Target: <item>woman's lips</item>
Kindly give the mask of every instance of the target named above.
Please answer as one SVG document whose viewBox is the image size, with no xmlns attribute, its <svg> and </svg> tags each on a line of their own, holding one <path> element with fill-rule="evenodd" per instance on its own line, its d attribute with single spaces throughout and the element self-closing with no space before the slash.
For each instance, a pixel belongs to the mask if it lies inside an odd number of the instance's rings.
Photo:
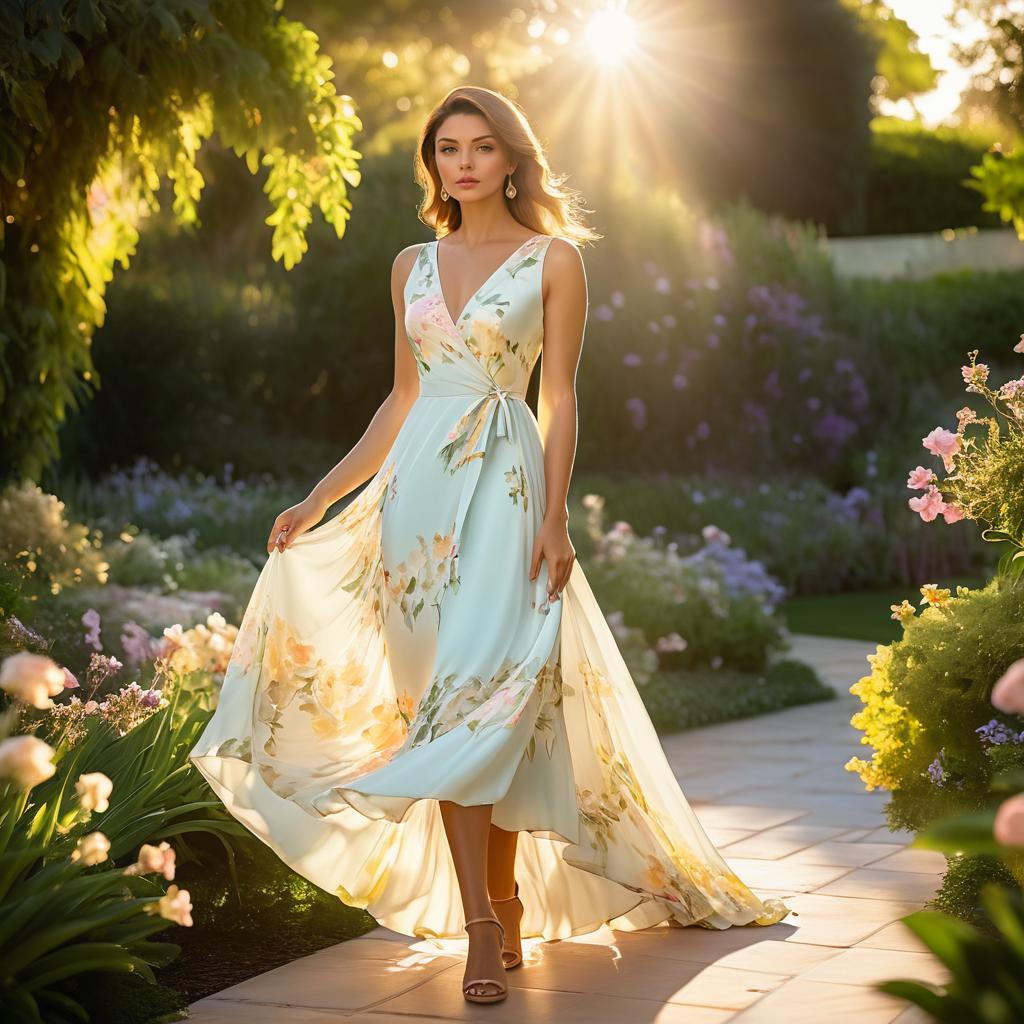
<svg viewBox="0 0 1024 1024">
<path fill-rule="evenodd" d="M 456 184 L 464 186 L 471 186 L 480 183 L 475 179 L 464 179 L 456 182 Z"/>
</svg>

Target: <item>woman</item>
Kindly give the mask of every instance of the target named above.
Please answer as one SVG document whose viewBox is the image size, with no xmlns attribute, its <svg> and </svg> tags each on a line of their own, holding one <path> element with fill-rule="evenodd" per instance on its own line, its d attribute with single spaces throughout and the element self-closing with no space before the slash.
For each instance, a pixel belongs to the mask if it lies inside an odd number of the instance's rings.
<svg viewBox="0 0 1024 1024">
<path fill-rule="evenodd" d="M 299 873 L 395 930 L 418 936 L 470 936 L 463 994 L 477 1003 L 506 998 L 505 971 L 522 964 L 521 936 L 562 938 L 602 926 L 637 930 L 665 920 L 714 928 L 779 922 L 790 910 L 779 900 L 760 901 L 728 868 L 681 793 L 622 657 L 578 563 L 568 533 L 567 497 L 576 442 L 575 375 L 582 344 L 588 294 L 577 243 L 599 237 L 579 221 L 574 198 L 560 188 L 521 109 L 491 90 L 464 86 L 451 91 L 427 120 L 418 145 L 417 173 L 427 195 L 420 215 L 440 237 L 397 254 L 391 277 L 396 318 L 394 386 L 360 440 L 303 501 L 278 515 L 268 539 L 269 556 L 240 628 L 215 713 L 191 757 L 231 812 Z M 333 520 L 312 530 L 330 505 L 369 479 L 366 488 Z M 523 397 L 543 346 L 537 420 Z"/>
</svg>

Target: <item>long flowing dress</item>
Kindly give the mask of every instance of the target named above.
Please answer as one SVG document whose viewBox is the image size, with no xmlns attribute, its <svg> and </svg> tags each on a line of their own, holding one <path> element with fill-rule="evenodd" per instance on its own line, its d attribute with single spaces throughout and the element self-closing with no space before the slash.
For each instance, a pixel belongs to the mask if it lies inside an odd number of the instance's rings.
<svg viewBox="0 0 1024 1024">
<path fill-rule="evenodd" d="M 533 543 L 546 509 L 540 428 L 524 396 L 543 343 L 542 268 L 553 236 L 537 234 L 515 249 L 452 319 L 439 284 L 436 240 L 422 245 L 405 286 L 405 327 L 417 364 L 421 390 L 379 471 L 338 515 L 269 554 L 243 617 L 215 710 L 190 757 L 229 811 L 298 873 L 399 933 L 424 938 L 464 937 L 464 912 L 438 801 L 493 806 L 492 823 L 519 834 L 515 872 L 525 910 L 521 935 L 555 940 L 609 926 L 632 931 L 663 922 L 714 928 L 779 922 L 791 911 L 780 899 L 759 899 L 732 871 L 700 825 L 675 778 L 617 644 L 578 561 L 560 597 L 548 602 L 546 562 L 533 583 L 528 579 Z"/>
</svg>

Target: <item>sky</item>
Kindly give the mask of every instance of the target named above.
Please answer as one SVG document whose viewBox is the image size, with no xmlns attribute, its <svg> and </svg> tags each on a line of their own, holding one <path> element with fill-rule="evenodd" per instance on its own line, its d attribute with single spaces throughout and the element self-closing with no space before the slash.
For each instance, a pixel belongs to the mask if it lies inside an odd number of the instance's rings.
<svg viewBox="0 0 1024 1024">
<path fill-rule="evenodd" d="M 951 40 L 967 41 L 978 36 L 978 24 L 970 23 L 957 27 L 950 26 L 946 18 L 952 7 L 952 0 L 887 0 L 888 6 L 920 36 L 919 48 L 928 54 L 934 67 L 940 72 L 937 88 L 914 99 L 926 124 L 931 127 L 948 120 L 958 104 L 961 92 L 970 83 L 971 71 L 959 66 L 949 54 Z M 896 104 L 885 102 L 882 107 L 882 113 L 909 118 L 913 116 L 909 103 L 904 101 Z"/>
</svg>

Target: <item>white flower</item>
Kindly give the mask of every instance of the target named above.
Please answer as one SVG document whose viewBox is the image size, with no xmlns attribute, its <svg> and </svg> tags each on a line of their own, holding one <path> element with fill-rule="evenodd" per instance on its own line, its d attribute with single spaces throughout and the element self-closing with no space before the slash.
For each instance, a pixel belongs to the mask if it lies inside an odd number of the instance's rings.
<svg viewBox="0 0 1024 1024">
<path fill-rule="evenodd" d="M 75 849 L 70 856 L 71 862 L 77 862 L 80 858 L 85 866 L 91 866 L 106 861 L 111 844 L 108 839 L 102 832 L 96 831 L 85 835 L 79 839 Z"/>
<path fill-rule="evenodd" d="M 176 862 L 175 853 L 167 841 L 162 841 L 159 846 L 148 844 L 143 844 L 140 849 L 137 861 L 125 868 L 124 875 L 136 875 L 156 872 L 161 873 L 168 881 L 174 878 Z"/>
<path fill-rule="evenodd" d="M 67 680 L 64 670 L 48 657 L 27 652 L 21 652 L 5 659 L 0 670 L 0 686 L 12 696 L 41 709 L 53 708 L 53 702 L 50 698 L 62 692 Z"/>
<path fill-rule="evenodd" d="M 659 638 L 656 643 L 655 647 L 657 651 L 678 651 L 685 650 L 688 645 L 687 641 L 677 632 L 672 632 Z"/>
<path fill-rule="evenodd" d="M 209 629 L 215 631 L 221 630 L 225 628 L 227 624 L 226 620 L 222 614 L 218 612 L 213 612 L 207 617 L 206 624 Z"/>
<path fill-rule="evenodd" d="M 163 917 L 182 926 L 191 927 L 193 923 L 191 915 L 192 907 L 188 890 L 181 889 L 175 884 L 171 884 L 167 891 L 154 907 L 152 905 L 145 908 L 148 913 L 158 912 Z"/>
<path fill-rule="evenodd" d="M 43 741 L 32 735 L 20 735 L 0 741 L 0 778 L 13 779 L 17 785 L 24 789 L 29 789 L 52 776 L 57 771 L 52 761 L 55 750 Z"/>
<path fill-rule="evenodd" d="M 83 773 L 75 783 L 80 805 L 84 810 L 102 812 L 106 811 L 109 806 L 109 797 L 112 791 L 113 784 L 111 779 L 102 772 Z"/>
</svg>

